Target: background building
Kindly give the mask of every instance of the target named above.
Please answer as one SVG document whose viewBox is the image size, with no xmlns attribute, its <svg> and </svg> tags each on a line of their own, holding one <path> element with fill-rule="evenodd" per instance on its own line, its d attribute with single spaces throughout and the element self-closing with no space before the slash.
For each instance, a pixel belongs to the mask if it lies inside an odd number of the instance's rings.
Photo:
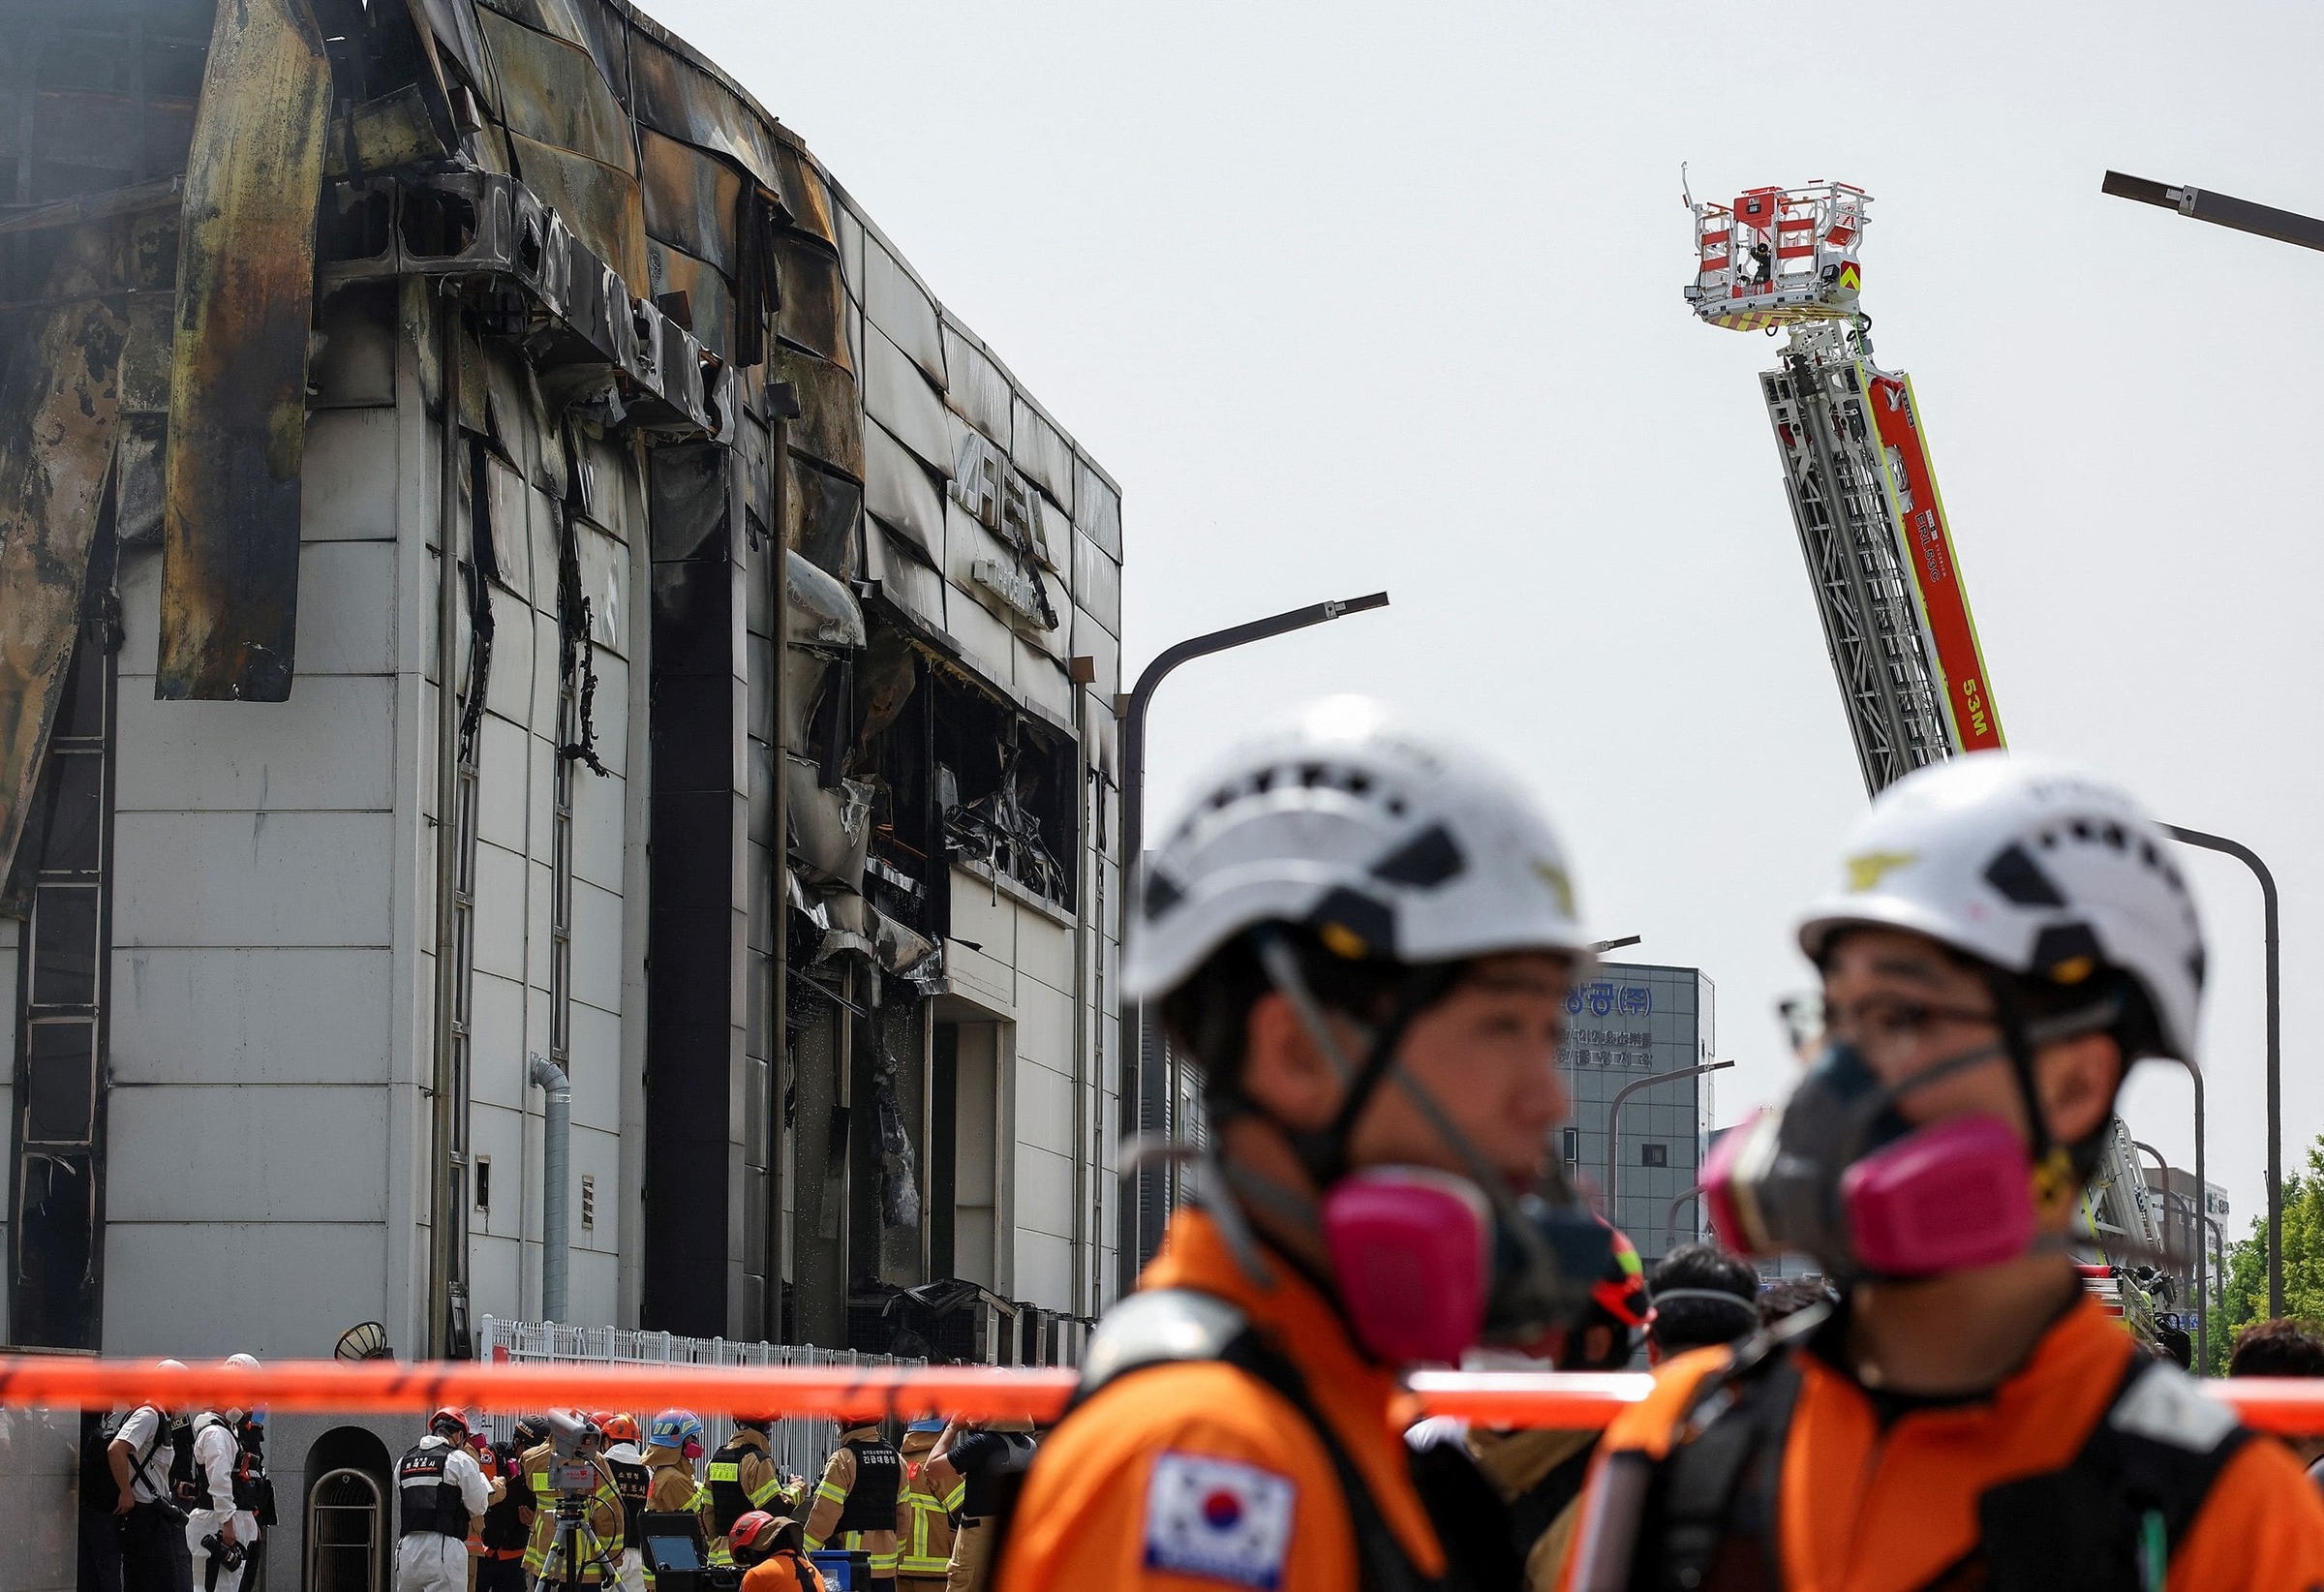
<svg viewBox="0 0 2324 1592">
<path fill-rule="evenodd" d="M 2194 1267 L 2198 1244 L 2204 1261 L 2206 1291 L 2216 1302 L 2222 1291 L 2221 1268 L 2228 1242 L 2230 1205 L 2225 1189 L 2215 1183 L 2205 1185 L 2202 1201 L 2197 1200 L 2197 1184 L 2193 1173 L 2177 1167 L 2143 1165 L 2146 1185 L 2153 1192 L 2156 1217 L 2162 1231 L 2162 1246 L 2177 1262 L 2170 1270 L 2172 1298 L 2157 1308 L 2175 1324 L 2194 1331 L 2196 1304 Z"/>
<path fill-rule="evenodd" d="M 621 0 L 431 0 L 422 8 L 138 0 L 116 9 L 8 12 L 24 91 L 54 111 L 12 162 L 0 326 L 0 477 L 10 508 L 0 623 L 0 980 L 9 998 L 4 1342 L 125 1354 L 327 1356 L 343 1328 L 378 1320 L 400 1355 L 461 1354 L 484 1313 L 847 1348 L 926 1350 L 929 1302 L 898 1292 L 950 1279 L 1016 1308 L 984 1358 L 1063 1358 L 1112 1292 L 1119 876 L 1114 727 L 1122 550 L 1119 491 L 788 131 L 711 63 Z M 180 198 L 232 189 L 266 129 L 320 192 L 179 227 Z M 310 130 L 229 63 L 256 50 L 321 97 Z M 564 1176 L 553 1178 L 543 1082 L 571 1091 Z M 223 260 L 286 264 L 215 296 Z"/>
<path fill-rule="evenodd" d="M 1623 1101 L 1610 1217 L 1649 1260 L 1701 1235 L 1698 1202 L 1691 1200 L 1673 1210 L 1673 1201 L 1693 1188 L 1711 1117 L 1714 1075 L 1648 1085 L 1656 1075 L 1686 1071 L 1715 1058 L 1715 988 L 1698 968 L 1605 963 L 1592 979 L 1577 985 L 1568 998 L 1568 1039 L 1560 1061 L 1575 1100 L 1573 1122 L 1560 1131 L 1567 1171 L 1604 1194 L 1609 1185 L 1607 1129 L 1612 1103 L 1625 1089 L 1644 1083 Z"/>
</svg>

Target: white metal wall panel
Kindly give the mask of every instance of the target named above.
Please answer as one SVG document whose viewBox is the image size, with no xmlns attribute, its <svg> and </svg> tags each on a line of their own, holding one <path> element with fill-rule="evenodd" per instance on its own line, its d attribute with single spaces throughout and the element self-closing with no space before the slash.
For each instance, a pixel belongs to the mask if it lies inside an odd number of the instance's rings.
<svg viewBox="0 0 2324 1592">
<path fill-rule="evenodd" d="M 390 937 L 390 820 L 382 814 L 291 811 L 259 813 L 134 812 L 118 814 L 115 832 L 115 946 L 386 945 Z"/>
<path fill-rule="evenodd" d="M 494 973 L 521 983 L 526 979 L 526 863 L 522 853 L 484 842 L 474 849 L 474 964 L 477 970 Z M 433 945 L 432 919 L 423 933 Z"/>
<path fill-rule="evenodd" d="M 1074 507 L 1078 522 L 1117 565 L 1123 560 L 1120 491 L 1106 474 L 1086 456 L 1077 455 Z"/>
<path fill-rule="evenodd" d="M 298 587 L 298 677 L 303 681 L 323 674 L 388 673 L 394 667 L 394 546 L 381 542 L 319 542 L 302 546 Z"/>
<path fill-rule="evenodd" d="M 946 383 L 945 353 L 937 312 L 928 292 L 876 238 L 865 240 L 862 273 L 864 310 L 872 324 L 887 335 L 924 373 L 940 389 Z"/>
<path fill-rule="evenodd" d="M 1009 379 L 971 335 L 948 321 L 943 328 L 947 372 L 947 404 L 1007 452 L 1012 439 L 1012 413 L 1015 397 Z"/>
<path fill-rule="evenodd" d="M 392 955 L 386 948 L 232 948 L 128 947 L 112 953 L 109 1066 L 116 1084 L 191 1083 L 229 1078 L 248 1084 L 386 1084 L 390 1077 Z M 0 956 L 12 982 L 15 969 L 12 943 Z"/>
<path fill-rule="evenodd" d="M 1021 636 L 1015 642 L 1014 686 L 1019 701 L 1044 709 L 1050 718 L 1060 724 L 1070 725 L 1073 720 L 1073 685 L 1057 660 Z"/>
<path fill-rule="evenodd" d="M 948 539 L 946 514 L 951 505 L 944 491 L 914 457 L 911 450 L 876 423 L 867 423 L 864 432 L 866 461 L 865 506 L 867 511 L 917 542 L 930 563 L 944 564 Z"/>
<path fill-rule="evenodd" d="M 367 408 L 313 412 L 307 418 L 301 477 L 301 540 L 392 540 L 395 533 L 395 507 L 397 415 L 393 409 Z"/>
<path fill-rule="evenodd" d="M 931 469 L 947 475 L 953 468 L 941 397 L 910 356 L 875 328 L 869 332 L 863 384 L 865 413 L 887 428 Z"/>
<path fill-rule="evenodd" d="M 1020 391 L 1013 406 L 1011 458 L 1018 468 L 1039 484 L 1071 517 L 1074 510 L 1075 477 L 1075 454 L 1069 442 L 1037 407 Z"/>
<path fill-rule="evenodd" d="M 116 811 L 388 810 L 394 802 L 393 765 L 396 738 L 394 687 L 389 676 L 323 676 L 300 679 L 290 700 L 259 711 L 242 703 L 154 700 L 151 676 L 123 678 L 118 691 Z"/>
<path fill-rule="evenodd" d="M 110 1178 L 107 1197 L 108 1225 L 144 1222 L 177 1224 L 238 1221 L 384 1222 L 388 1179 L 385 1158 L 388 1091 L 379 1088 L 279 1085 L 263 1088 L 230 1087 L 229 1076 L 218 1075 L 211 1086 L 117 1087 L 109 1093 L 108 1156 L 113 1168 L 168 1169 L 168 1176 Z"/>
<path fill-rule="evenodd" d="M 250 1222 L 111 1224 L 107 1239 L 103 1353 L 113 1356 L 176 1356 L 190 1360 L 248 1351 L 261 1359 L 329 1357 L 338 1334 L 356 1322 L 386 1316 L 387 1230 L 378 1223 Z M 253 1286 L 262 1290 L 264 1308 L 250 1308 Z M 249 1279 L 252 1286 L 219 1286 L 220 1279 Z"/>
<path fill-rule="evenodd" d="M 1120 566 L 1085 532 L 1077 529 L 1073 536 L 1072 569 L 1072 589 L 1075 605 L 1118 639 L 1120 628 Z"/>
<path fill-rule="evenodd" d="M 1021 1039 L 1017 1080 L 1017 1135 L 1020 1143 L 1070 1158 L 1074 1150 L 1072 1087 L 1070 1077 L 1027 1055 Z"/>
<path fill-rule="evenodd" d="M 620 896 L 578 879 L 573 885 L 573 989 L 576 999 L 616 1014 L 621 1010 L 622 903 Z"/>
</svg>

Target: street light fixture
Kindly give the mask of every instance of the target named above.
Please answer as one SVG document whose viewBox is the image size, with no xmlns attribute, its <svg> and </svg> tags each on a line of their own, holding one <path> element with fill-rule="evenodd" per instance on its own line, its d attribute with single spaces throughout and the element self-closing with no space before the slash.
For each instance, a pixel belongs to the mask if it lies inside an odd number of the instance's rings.
<svg viewBox="0 0 2324 1592">
<path fill-rule="evenodd" d="M 2268 1113 L 2267 1241 L 2269 1310 L 2271 1318 L 2282 1316 L 2280 1126 L 2278 900 L 2273 876 L 2254 851 L 2237 842 L 2166 824 L 2169 833 L 2183 842 L 2224 853 L 2245 862 L 2258 877 L 2263 894 L 2267 964 L 2267 1091 Z M 2183 185 L 2177 187 L 2109 169 L 2102 177 L 2102 193 L 2173 210 L 2186 217 L 2309 249 L 2324 251 L 2324 220 Z"/>
<path fill-rule="evenodd" d="M 1136 908 L 1142 865 L 1144 787 L 1147 714 L 1154 690 L 1173 670 L 1193 659 L 1334 620 L 1345 615 L 1389 606 L 1389 594 L 1381 592 L 1351 598 L 1329 600 L 1183 640 L 1164 650 L 1147 665 L 1130 692 L 1116 699 L 1116 715 L 1122 724 L 1121 817 L 1125 920 Z M 1133 1112 L 1140 1132 L 1162 1131 L 1177 1092 L 1175 1061 L 1170 1069 L 1168 1102 L 1149 1100 L 1146 1007 L 1140 1002 L 1128 1024 L 1135 1040 L 1122 1059 L 1120 1097 L 1125 1116 Z M 1138 1171 L 1134 1192 L 1120 1212 L 1118 1255 L 1121 1292 L 1127 1293 L 1160 1235 L 1158 1219 L 1149 1240 L 1141 1215 L 1166 1174 L 1156 1167 Z"/>
<path fill-rule="evenodd" d="M 1607 1173 L 1605 1182 L 1605 1207 L 1608 1221 L 1614 1220 L 1618 1214 L 1618 1146 L 1619 1124 L 1622 1108 L 1629 1096 L 1644 1088 L 1697 1077 L 1734 1066 L 1735 1062 L 1729 1059 L 1710 1062 L 1685 1069 L 1651 1075 L 1629 1084 L 1617 1092 L 1609 1104 L 1607 1129 Z"/>
<path fill-rule="evenodd" d="M 2267 1154 L 2267 1265 L 2270 1318 L 2280 1317 L 2283 1312 L 2281 1240 L 2281 1164 L 2279 903 L 2274 875 L 2256 852 L 2240 842 L 2166 823 L 2165 829 L 2178 842 L 2231 856 L 2244 863 L 2255 875 L 2262 894 L 2265 959 L 2265 1008 Z M 2192 1062 L 2186 1062 L 2196 1090 L 2198 1177 L 2201 1181 L 2203 1077 Z"/>
</svg>

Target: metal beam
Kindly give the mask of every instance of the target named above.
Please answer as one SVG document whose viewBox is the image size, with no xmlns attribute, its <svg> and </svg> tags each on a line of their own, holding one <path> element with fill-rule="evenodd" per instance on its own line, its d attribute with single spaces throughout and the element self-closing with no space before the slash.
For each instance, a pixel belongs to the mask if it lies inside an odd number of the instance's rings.
<svg viewBox="0 0 2324 1592">
<path fill-rule="evenodd" d="M 2178 211 L 2181 215 L 2280 242 L 2324 252 L 2324 220 L 2189 186 L 2178 187 L 2111 170 L 2104 175 L 2100 190 L 2105 194 Z"/>
</svg>

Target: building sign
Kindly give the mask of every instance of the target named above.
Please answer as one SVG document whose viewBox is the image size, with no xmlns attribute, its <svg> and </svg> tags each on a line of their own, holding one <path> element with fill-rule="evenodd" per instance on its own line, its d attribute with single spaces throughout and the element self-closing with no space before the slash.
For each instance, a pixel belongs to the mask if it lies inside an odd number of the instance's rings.
<svg viewBox="0 0 2324 1592">
<path fill-rule="evenodd" d="M 1568 1066 L 1651 1070 L 1653 1063 L 1653 1035 L 1645 1021 L 1654 1012 L 1654 993 L 1651 985 L 1601 978 L 1575 986 L 1566 1001 L 1570 1022 L 1561 1060 Z"/>
</svg>

